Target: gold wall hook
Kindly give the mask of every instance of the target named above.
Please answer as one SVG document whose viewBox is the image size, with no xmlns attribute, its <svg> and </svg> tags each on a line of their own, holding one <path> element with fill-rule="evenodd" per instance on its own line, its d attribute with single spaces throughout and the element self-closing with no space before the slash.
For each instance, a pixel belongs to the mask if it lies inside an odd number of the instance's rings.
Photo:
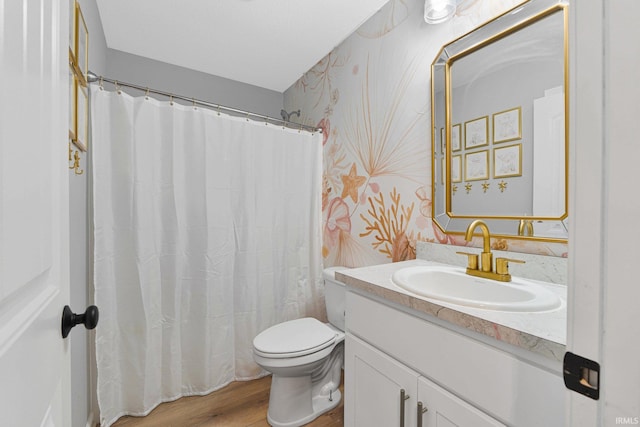
<svg viewBox="0 0 640 427">
<path fill-rule="evenodd" d="M 465 189 L 467 194 L 469 194 L 471 192 L 472 188 L 473 185 L 469 183 L 468 183 L 466 184 L 465 185 Z"/>
<path fill-rule="evenodd" d="M 74 169 L 74 173 L 77 175 L 81 175 L 84 173 L 84 169 L 80 169 L 80 151 L 76 150 L 73 156 L 73 162 L 72 166 L 69 167 L 69 169 Z"/>
</svg>

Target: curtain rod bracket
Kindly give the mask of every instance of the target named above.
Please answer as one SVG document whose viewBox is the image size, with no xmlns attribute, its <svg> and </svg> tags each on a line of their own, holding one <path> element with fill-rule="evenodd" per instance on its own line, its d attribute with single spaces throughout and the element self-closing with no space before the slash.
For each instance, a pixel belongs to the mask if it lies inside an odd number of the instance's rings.
<svg viewBox="0 0 640 427">
<path fill-rule="evenodd" d="M 101 77 L 99 77 L 94 73 L 92 71 L 88 71 L 86 75 L 87 82 L 92 83 L 96 82 L 99 80 L 101 80 Z"/>
</svg>

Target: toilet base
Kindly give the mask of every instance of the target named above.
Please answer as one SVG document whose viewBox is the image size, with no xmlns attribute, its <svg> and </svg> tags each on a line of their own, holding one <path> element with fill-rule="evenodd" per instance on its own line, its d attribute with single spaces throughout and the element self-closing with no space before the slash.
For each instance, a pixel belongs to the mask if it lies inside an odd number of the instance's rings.
<svg viewBox="0 0 640 427">
<path fill-rule="evenodd" d="M 273 427 L 298 427 L 309 423 L 321 415 L 333 409 L 339 405 L 342 397 L 340 390 L 338 389 L 331 393 L 331 396 L 317 396 L 312 399 L 312 412 L 298 419 L 282 422 L 281 420 L 273 419 L 271 415 L 271 404 L 270 402 L 267 418 L 268 423 Z"/>
<path fill-rule="evenodd" d="M 316 366 L 309 366 L 312 374 L 292 377 L 273 374 L 267 418 L 270 425 L 274 427 L 298 427 L 310 422 L 322 414 L 338 406 L 342 397 L 339 387 L 341 381 L 343 354 L 343 343 L 341 342 L 334 350 L 328 358 L 319 360 Z"/>
</svg>

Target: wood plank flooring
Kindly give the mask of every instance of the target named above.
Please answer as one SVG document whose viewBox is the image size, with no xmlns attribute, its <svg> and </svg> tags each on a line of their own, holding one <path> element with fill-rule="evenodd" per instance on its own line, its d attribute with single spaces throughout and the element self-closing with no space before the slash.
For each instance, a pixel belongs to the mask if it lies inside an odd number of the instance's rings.
<svg viewBox="0 0 640 427">
<path fill-rule="evenodd" d="M 205 396 L 198 396 L 184 397 L 175 401 L 161 404 L 145 417 L 121 417 L 112 427 L 264 427 L 269 427 L 266 419 L 271 381 L 271 376 L 267 376 L 260 379 L 246 382 L 234 382 L 222 389 Z M 312 427 L 343 427 L 343 400 L 339 406 L 321 416 L 308 425 Z M 344 395 L 344 386 L 341 384 L 340 390 Z"/>
</svg>

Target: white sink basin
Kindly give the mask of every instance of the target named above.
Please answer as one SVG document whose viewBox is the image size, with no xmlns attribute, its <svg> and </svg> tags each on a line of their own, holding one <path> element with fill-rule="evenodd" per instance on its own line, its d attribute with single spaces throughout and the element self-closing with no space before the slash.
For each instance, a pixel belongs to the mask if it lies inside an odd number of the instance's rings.
<svg viewBox="0 0 640 427">
<path fill-rule="evenodd" d="M 395 272 L 392 277 L 393 283 L 401 288 L 418 295 L 429 298 L 465 306 L 491 310 L 526 312 L 546 311 L 561 307 L 561 301 L 560 297 L 540 284 L 524 279 L 513 277 L 511 282 L 501 282 L 467 275 L 464 268 L 444 266 L 416 266 L 401 269 Z"/>
</svg>

